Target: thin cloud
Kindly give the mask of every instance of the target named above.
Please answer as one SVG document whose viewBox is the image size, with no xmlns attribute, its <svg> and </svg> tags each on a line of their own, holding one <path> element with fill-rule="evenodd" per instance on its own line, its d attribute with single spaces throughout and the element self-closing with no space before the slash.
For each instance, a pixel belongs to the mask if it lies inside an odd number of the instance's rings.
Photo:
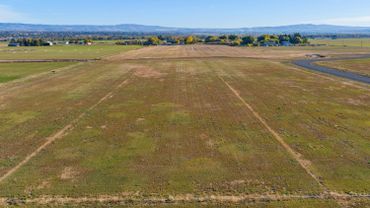
<svg viewBox="0 0 370 208">
<path fill-rule="evenodd" d="M 0 5 L 0 22 L 25 22 L 28 20 L 29 20 L 25 15 L 14 10 L 10 7 L 5 5 Z"/>
<path fill-rule="evenodd" d="M 315 23 L 326 24 L 340 25 L 351 26 L 370 26 L 370 16 L 361 16 L 357 17 L 352 17 L 340 18 L 336 18 L 319 21 L 315 21 Z"/>
</svg>

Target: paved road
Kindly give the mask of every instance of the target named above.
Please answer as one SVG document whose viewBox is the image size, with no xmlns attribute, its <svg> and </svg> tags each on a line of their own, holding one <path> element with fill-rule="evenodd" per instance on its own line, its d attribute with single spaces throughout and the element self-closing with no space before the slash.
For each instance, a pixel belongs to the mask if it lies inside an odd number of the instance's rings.
<svg viewBox="0 0 370 208">
<path fill-rule="evenodd" d="M 315 63 L 321 61 L 335 61 L 340 60 L 361 59 L 365 59 L 370 58 L 370 54 L 366 54 L 368 55 L 361 55 L 349 57 L 341 58 L 318 59 L 311 59 L 297 60 L 293 61 L 294 64 L 301 67 L 311 70 L 320 72 L 325 73 L 343 78 L 351 80 L 368 84 L 370 84 L 370 77 L 367 77 L 353 72 L 343 71 L 336 69 L 323 66 L 316 65 Z"/>
</svg>

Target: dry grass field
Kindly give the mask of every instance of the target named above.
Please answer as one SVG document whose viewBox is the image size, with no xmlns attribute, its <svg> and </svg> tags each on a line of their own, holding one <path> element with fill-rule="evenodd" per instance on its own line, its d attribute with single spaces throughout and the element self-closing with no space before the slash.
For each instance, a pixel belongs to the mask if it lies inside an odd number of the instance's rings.
<svg viewBox="0 0 370 208">
<path fill-rule="evenodd" d="M 370 39 L 368 38 L 339 38 L 337 39 L 312 39 L 311 38 L 310 43 L 317 44 L 325 44 L 330 46 L 343 47 L 370 47 Z"/>
<path fill-rule="evenodd" d="M 320 65 L 326 66 L 341 70 L 346 71 L 354 72 L 363 75 L 370 77 L 370 59 L 355 59 L 351 60 L 347 60 L 333 61 L 328 61 L 318 62 L 319 66 Z"/>
<path fill-rule="evenodd" d="M 292 48 L 284 49 L 240 48 L 194 45 L 196 46 L 150 47 L 130 51 L 105 58 L 101 61 L 79 64 L 53 74 L 43 74 L 17 83 L 5 83 L 0 90 L 0 205 L 17 204 L 37 207 L 50 204 L 68 207 L 91 206 L 121 206 L 138 207 L 154 205 L 160 207 L 289 207 L 370 207 L 370 166 L 370 90 L 368 86 L 321 74 L 317 74 L 291 66 L 287 61 L 296 58 L 304 58 L 306 54 L 318 52 L 332 56 L 353 53 L 352 49 L 340 49 Z"/>
<path fill-rule="evenodd" d="M 303 58 L 308 54 L 321 54 L 325 56 L 332 57 L 348 56 L 354 53 L 359 54 L 366 54 L 370 53 L 370 48 L 365 48 L 361 49 L 357 48 L 319 47 L 273 47 L 269 48 L 259 47 L 250 48 L 246 47 L 236 47 L 232 48 L 228 46 L 219 46 L 199 45 L 195 46 L 192 45 L 188 46 L 175 46 L 167 47 L 169 46 L 148 47 L 138 50 L 133 50 L 123 54 L 109 57 L 108 60 L 115 60 L 139 59 L 143 60 L 148 59 L 173 59 L 186 58 L 188 59 L 213 57 L 214 58 L 245 58 L 268 59 L 284 59 L 289 60 L 295 58 Z"/>
</svg>

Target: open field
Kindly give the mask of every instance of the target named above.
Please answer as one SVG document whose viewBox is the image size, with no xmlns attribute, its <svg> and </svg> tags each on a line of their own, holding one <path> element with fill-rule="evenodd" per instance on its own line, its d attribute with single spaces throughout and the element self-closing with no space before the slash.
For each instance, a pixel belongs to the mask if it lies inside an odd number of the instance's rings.
<svg viewBox="0 0 370 208">
<path fill-rule="evenodd" d="M 370 54 L 370 48 L 365 48 L 361 49 L 355 48 L 322 47 L 273 47 L 269 48 L 259 47 L 237 47 L 221 46 L 199 45 L 195 46 L 192 45 L 188 46 L 174 46 L 170 47 L 166 46 L 148 47 L 138 50 L 132 50 L 127 53 L 109 57 L 106 60 L 113 60 L 120 59 L 125 60 L 144 59 L 177 59 L 185 58 L 189 59 L 199 58 L 197 59 L 206 58 L 246 58 L 267 59 L 290 60 L 296 58 L 304 58 L 309 54 L 321 54 L 325 56 L 332 57 L 348 56 L 354 54 Z"/>
<path fill-rule="evenodd" d="M 312 39 L 308 41 L 313 44 L 325 44 L 330 46 L 351 47 L 370 47 L 370 38 L 349 38 L 347 39 Z"/>
<path fill-rule="evenodd" d="M 0 59 L 44 59 L 88 59 L 99 58 L 104 56 L 116 54 L 122 52 L 128 51 L 134 49 L 141 48 L 138 46 L 122 46 L 106 44 L 96 44 L 98 45 L 86 46 L 72 45 L 62 46 L 40 47 L 0 47 Z"/>
<path fill-rule="evenodd" d="M 287 60 L 303 57 L 314 50 L 305 48 L 269 49 L 234 48 L 219 46 L 177 46 L 173 47 L 149 47 L 112 56 L 96 62 L 79 64 L 52 76 L 42 76 L 19 83 L 5 89 L 0 88 L 0 203 L 6 204 L 11 198 L 38 206 L 44 203 L 64 204 L 72 207 L 84 204 L 101 204 L 141 206 L 153 204 L 159 206 L 198 207 L 202 201 L 204 207 L 220 205 L 234 207 L 343 207 L 352 205 L 365 207 L 369 205 L 370 183 L 369 165 L 370 145 L 370 87 L 336 78 L 302 70 L 287 64 Z M 329 48 L 320 52 L 332 56 L 350 54 L 348 50 Z"/>
<path fill-rule="evenodd" d="M 340 70 L 353 72 L 370 77 L 370 59 L 352 59 L 354 60 L 350 60 L 330 61 L 326 61 L 318 62 L 319 65 L 327 66 L 330 67 L 335 68 Z"/>
<path fill-rule="evenodd" d="M 67 63 L 59 62 L 57 63 L 10 63 L 12 64 L 6 63 L 0 63 L 0 84 L 3 83 L 28 77 L 32 75 L 38 74 L 44 72 L 49 72 L 52 70 L 59 69 L 71 65 L 71 63 Z"/>
</svg>

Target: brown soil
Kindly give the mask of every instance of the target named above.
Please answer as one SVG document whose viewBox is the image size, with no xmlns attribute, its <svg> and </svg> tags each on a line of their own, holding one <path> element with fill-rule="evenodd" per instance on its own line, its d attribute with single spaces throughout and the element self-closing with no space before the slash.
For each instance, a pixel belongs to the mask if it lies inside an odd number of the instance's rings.
<svg viewBox="0 0 370 208">
<path fill-rule="evenodd" d="M 163 76 L 167 74 L 163 73 L 162 73 L 153 69 L 146 67 L 143 67 L 136 69 L 134 73 L 135 76 L 143 78 L 161 78 Z"/>
</svg>

